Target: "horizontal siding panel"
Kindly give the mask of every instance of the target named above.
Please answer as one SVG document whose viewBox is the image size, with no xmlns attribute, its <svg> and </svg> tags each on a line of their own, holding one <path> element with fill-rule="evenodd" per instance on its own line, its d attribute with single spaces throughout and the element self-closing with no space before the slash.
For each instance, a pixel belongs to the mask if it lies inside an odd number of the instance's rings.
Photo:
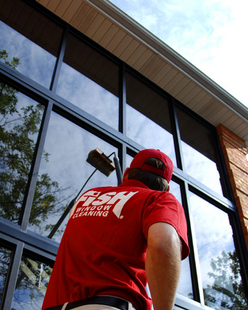
<svg viewBox="0 0 248 310">
<path fill-rule="evenodd" d="M 71 25 L 75 27 L 76 28 L 78 28 L 81 22 L 85 17 L 90 10 L 90 6 L 86 3 L 83 3 L 83 4 L 80 8 L 79 10 L 74 16 L 71 21 Z"/>
<path fill-rule="evenodd" d="M 79 11 L 82 6 L 84 2 L 81 0 L 73 0 L 70 5 L 66 11 L 65 11 L 63 15 L 63 19 L 69 23 L 70 23 L 75 15 Z M 59 15 L 61 14 L 57 11 L 56 13 Z"/>
<path fill-rule="evenodd" d="M 131 43 L 130 47 L 132 51 L 132 52 L 127 58 L 123 57 L 123 60 L 127 62 L 130 66 L 133 66 L 136 61 L 141 57 L 146 50 L 146 48 L 145 46 L 140 44 L 137 40 L 133 40 L 132 45 Z"/>
<path fill-rule="evenodd" d="M 116 56 L 119 57 L 120 57 L 120 56 L 130 43 L 132 42 L 133 38 L 133 37 L 128 34 L 126 34 L 124 38 L 119 42 L 118 47 L 117 45 L 114 51 L 113 51 Z"/>
<path fill-rule="evenodd" d="M 145 76 L 150 78 L 151 73 L 152 69 L 153 68 L 154 68 L 161 59 L 157 54 L 153 54 L 151 58 L 145 63 L 141 69 Z"/>
<path fill-rule="evenodd" d="M 107 33 L 108 31 L 111 27 L 113 25 L 111 21 L 105 18 L 102 23 L 101 26 L 100 24 L 97 30 L 92 37 L 92 39 L 99 43 L 102 39 L 106 32 Z"/>
<path fill-rule="evenodd" d="M 60 6 L 62 7 L 60 8 L 64 8 L 64 12 L 67 9 L 68 5 L 67 1 L 56 0 L 52 0 L 47 4 L 47 8 L 53 12 L 55 12 L 59 5 Z"/>
<path fill-rule="evenodd" d="M 155 81 L 155 76 L 158 76 L 159 74 L 165 66 L 168 63 L 158 55 L 155 55 L 158 59 L 156 63 L 152 66 L 147 74 L 154 83 Z M 152 61 L 152 57 L 153 58 L 152 56 L 144 66 L 148 65 L 149 67 L 149 62 Z"/>
<path fill-rule="evenodd" d="M 186 104 L 188 103 L 190 108 L 192 108 L 194 106 L 194 102 L 192 102 L 193 98 L 197 97 L 195 96 L 197 95 L 201 92 L 201 88 L 196 84 L 195 84 L 193 89 L 183 98 L 183 100 Z"/>
<path fill-rule="evenodd" d="M 178 72 L 169 82 L 164 88 L 164 90 L 165 90 L 169 93 L 170 93 L 172 89 L 176 87 L 176 84 L 177 86 L 179 82 L 180 83 L 184 76 L 181 72 Z"/>
<path fill-rule="evenodd" d="M 111 52 L 114 53 L 114 51 L 116 48 L 124 38 L 126 36 L 126 32 L 121 29 L 119 29 L 119 30 L 115 35 L 107 46 L 106 48 Z"/>
<path fill-rule="evenodd" d="M 175 86 L 171 91 L 171 93 L 174 97 L 178 97 L 177 96 L 181 91 L 184 88 L 190 83 L 190 79 L 189 78 L 184 76 L 184 77 L 180 82 L 180 83 Z"/>
<path fill-rule="evenodd" d="M 143 74 L 142 70 L 141 69 L 147 61 L 151 58 L 153 53 L 152 52 L 150 49 L 146 49 L 145 51 L 137 61 L 135 62 L 134 67 L 134 68 L 138 70 Z"/>
<path fill-rule="evenodd" d="M 101 26 L 104 20 L 104 17 L 102 15 L 98 14 L 97 14 L 93 21 L 92 21 L 90 26 L 89 27 L 86 31 L 85 33 L 88 37 L 92 38 L 93 36 L 100 27 L 101 29 Z M 109 23 L 109 28 L 110 26 L 110 21 Z"/>
<path fill-rule="evenodd" d="M 159 86 L 159 84 L 170 70 L 171 70 L 172 66 L 168 63 L 166 62 L 161 68 L 155 76 L 154 75 L 153 82 L 158 84 Z"/>
<path fill-rule="evenodd" d="M 120 56 L 122 60 L 123 60 L 129 64 L 130 65 L 136 61 L 138 59 L 132 55 L 134 55 L 134 53 L 140 45 L 140 43 L 136 40 L 132 40 L 132 41 L 128 46 L 123 52 Z M 142 53 L 144 53 L 144 46 L 143 49 L 141 52 Z M 140 57 L 141 54 L 140 54 L 136 57 Z M 141 48 L 142 50 L 142 45 Z M 140 51 L 140 48 L 139 49 Z"/>
<path fill-rule="evenodd" d="M 190 93 L 195 86 L 195 82 L 191 81 L 187 84 L 187 87 L 184 87 L 177 95 L 177 99 L 181 101 Z"/>
<path fill-rule="evenodd" d="M 81 22 L 78 27 L 79 30 L 83 33 L 87 32 L 86 31 L 90 26 L 93 21 L 97 15 L 98 14 L 95 10 L 91 9 L 86 13 L 86 14 Z"/>
<path fill-rule="evenodd" d="M 211 101 L 212 96 L 207 93 L 206 91 L 201 89 L 199 93 L 191 100 L 191 105 L 192 109 L 199 111 L 201 110 L 206 103 L 207 101 L 208 103 L 210 99 Z"/>
<path fill-rule="evenodd" d="M 119 29 L 115 24 L 111 23 L 111 25 L 109 29 L 104 33 L 99 42 L 99 44 L 100 44 L 104 47 L 106 47 L 117 33 L 119 30 Z M 100 29 L 97 30 L 100 31 Z M 106 28 L 105 26 L 104 28 Z"/>
<path fill-rule="evenodd" d="M 48 4 L 50 0 L 37 0 L 37 2 L 38 2 L 44 6 L 47 7 Z"/>
<path fill-rule="evenodd" d="M 166 74 L 165 78 L 161 81 L 160 86 L 164 89 L 166 89 L 166 85 L 177 75 L 178 71 L 178 70 L 172 67 L 172 69 Z"/>
</svg>

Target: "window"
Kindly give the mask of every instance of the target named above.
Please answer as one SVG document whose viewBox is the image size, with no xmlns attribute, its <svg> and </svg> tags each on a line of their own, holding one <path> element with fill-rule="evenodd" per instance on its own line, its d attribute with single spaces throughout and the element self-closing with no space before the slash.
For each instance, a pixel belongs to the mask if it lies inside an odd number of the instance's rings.
<svg viewBox="0 0 248 310">
<path fill-rule="evenodd" d="M 127 120 L 127 136 L 146 148 L 156 148 L 166 153 L 172 160 L 174 165 L 176 165 L 175 153 L 168 105 L 167 100 L 163 97 L 130 74 L 127 74 L 127 104 L 126 108 Z"/>
<path fill-rule="evenodd" d="M 55 113 L 52 113 L 44 148 L 44 155 L 40 167 L 28 228 L 35 232 L 45 236 L 49 236 L 60 242 L 67 220 L 67 218 L 52 237 L 50 233 L 53 227 L 58 221 L 65 211 L 71 200 L 77 196 L 87 179 L 95 169 L 86 161 L 90 151 L 98 147 L 108 156 L 113 152 L 117 153 L 117 149 L 104 141 L 66 119 Z M 116 173 L 114 172 L 108 177 L 97 171 L 95 176 L 92 177 L 83 190 L 86 190 L 92 187 L 117 184 Z"/>
<path fill-rule="evenodd" d="M 185 172 L 200 182 L 213 190 L 218 193 L 222 195 L 222 190 L 220 180 L 220 176 L 217 165 L 217 160 L 216 153 L 213 141 L 213 135 L 212 131 L 197 120 L 187 114 L 179 108 L 177 108 L 176 112 L 178 120 L 180 132 L 182 149 L 184 165 Z"/>
<path fill-rule="evenodd" d="M 14 297 L 11 305 L 12 309 L 40 310 L 42 305 L 45 294 L 52 270 L 51 266 L 39 260 L 33 259 L 27 255 L 23 255 L 22 258 L 19 269 L 18 276 L 14 293 Z"/>
<path fill-rule="evenodd" d="M 0 82 L 0 101 L 0 203 L 0 216 L 14 223 L 18 224 L 22 206 L 31 165 L 33 158 L 37 138 L 44 109 L 44 106 L 36 102 L 3 82 Z"/>
<path fill-rule="evenodd" d="M 243 283 L 241 277 L 240 263 L 234 246 L 233 233 L 229 220 L 228 214 L 219 209 L 191 192 L 190 195 L 190 213 L 193 219 L 193 223 L 195 232 L 198 254 L 199 258 L 204 299 L 206 305 L 215 309 L 235 309 L 233 308 L 244 309 L 247 305 L 248 301 L 245 295 Z"/>
<path fill-rule="evenodd" d="M 10 0 L 5 2 L 0 8 L 0 14 L 2 21 L 0 21 L 0 29 L 1 35 L 0 50 L 6 50 L 10 57 L 18 57 L 20 62 L 16 70 L 49 89 L 51 80 L 62 37 L 62 28 L 38 12 L 21 0 Z"/>
<path fill-rule="evenodd" d="M 119 69 L 117 65 L 77 38 L 73 35 L 69 35 L 64 58 L 59 79 L 57 93 L 61 96 L 90 114 L 117 130 L 118 130 L 119 112 Z"/>
<path fill-rule="evenodd" d="M 4 290 L 7 276 L 11 258 L 12 254 L 12 250 L 9 249 L 1 245 L 0 246 L 0 306 L 1 304 Z"/>
</svg>

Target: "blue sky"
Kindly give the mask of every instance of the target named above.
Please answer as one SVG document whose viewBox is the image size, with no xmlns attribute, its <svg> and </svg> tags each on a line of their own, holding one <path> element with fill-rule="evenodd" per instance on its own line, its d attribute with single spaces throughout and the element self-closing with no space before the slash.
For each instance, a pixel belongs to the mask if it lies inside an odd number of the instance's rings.
<svg viewBox="0 0 248 310">
<path fill-rule="evenodd" d="M 248 44 L 246 39 L 248 26 L 247 10 L 248 4 L 247 0 L 182 0 L 178 1 L 172 0 L 112 0 L 111 2 L 176 51 L 242 103 L 248 107 L 248 97 L 246 93 L 247 84 L 248 80 L 247 76 L 248 66 Z"/>
</svg>

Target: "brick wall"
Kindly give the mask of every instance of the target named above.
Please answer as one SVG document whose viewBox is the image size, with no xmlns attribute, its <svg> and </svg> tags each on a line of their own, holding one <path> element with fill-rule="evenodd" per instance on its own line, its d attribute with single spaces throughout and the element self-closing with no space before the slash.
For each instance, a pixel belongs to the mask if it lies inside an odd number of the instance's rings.
<svg viewBox="0 0 248 310">
<path fill-rule="evenodd" d="M 236 203 L 238 210 L 247 248 L 248 250 L 248 161 L 246 157 L 247 151 L 247 147 L 244 140 L 243 140 L 232 132 L 222 125 L 219 125 L 217 128 L 219 137 L 224 155 L 227 168 L 235 198 Z"/>
</svg>

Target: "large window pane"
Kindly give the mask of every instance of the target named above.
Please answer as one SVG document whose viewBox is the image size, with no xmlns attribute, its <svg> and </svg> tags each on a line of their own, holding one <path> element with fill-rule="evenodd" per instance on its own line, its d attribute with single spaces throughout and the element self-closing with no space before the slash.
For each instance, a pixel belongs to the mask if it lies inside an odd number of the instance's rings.
<svg viewBox="0 0 248 310">
<path fill-rule="evenodd" d="M 20 264 L 17 282 L 11 307 L 11 309 L 20 310 L 40 310 L 42 305 L 45 294 L 50 277 L 53 268 L 49 265 L 40 261 L 34 260 L 27 256 L 23 256 Z"/>
<path fill-rule="evenodd" d="M 0 27 L 1 38 L 0 43 L 0 50 L 6 50 L 10 57 L 15 57 L 19 58 L 20 63 L 17 70 L 35 81 L 46 87 L 50 86 L 52 75 L 61 40 L 62 33 L 62 29 L 44 16 L 39 13 L 24 2 L 20 0 L 9 0 L 0 6 Z"/>
<path fill-rule="evenodd" d="M 118 130 L 119 98 L 119 67 L 115 64 L 83 42 L 71 35 L 70 35 L 67 43 L 64 60 L 59 79 L 57 93 L 64 98 L 115 129 Z"/>
<path fill-rule="evenodd" d="M 228 215 L 221 210 L 192 193 L 190 195 L 190 209 L 196 236 L 197 246 L 200 264 L 202 284 L 204 292 L 205 304 L 215 309 L 247 309 L 248 300 L 246 299 L 240 273 L 240 269 L 239 260 L 236 253 L 234 245 L 232 229 L 230 225 Z"/>
<path fill-rule="evenodd" d="M 159 149 L 168 155 L 172 160 L 174 165 L 176 165 L 175 153 L 169 113 L 168 104 L 166 99 L 131 75 L 127 74 L 127 108 L 126 112 L 127 126 L 127 136 L 146 148 L 154 148 Z"/>
<path fill-rule="evenodd" d="M 176 108 L 182 143 L 183 158 L 185 166 L 185 172 L 202 183 L 218 193 L 222 195 L 222 190 L 220 182 L 220 177 L 218 169 L 216 163 L 216 152 L 213 143 L 212 134 L 210 130 L 202 124 L 181 110 L 182 109 Z"/>
<path fill-rule="evenodd" d="M 29 228 L 37 233 L 48 236 L 52 229 L 64 212 L 69 203 L 78 193 L 87 179 L 94 170 L 94 169 L 86 160 L 90 151 L 99 147 L 108 157 L 113 151 L 117 152 L 116 148 L 71 122 L 55 113 L 53 113 L 51 117 L 44 149 L 46 156 L 43 157 L 40 168 L 38 178 L 29 224 Z M 98 171 L 87 184 L 84 190 L 97 186 L 112 185 L 117 185 L 117 179 L 115 171 L 108 177 Z M 67 217 L 60 227 L 56 231 L 53 237 L 55 240 L 60 241 L 64 229 L 67 221 Z"/>
<path fill-rule="evenodd" d="M 1 304 L 6 280 L 9 266 L 12 253 L 13 252 L 5 247 L 1 246 L 0 247 L 0 306 Z"/>
<path fill-rule="evenodd" d="M 0 216 L 15 223 L 18 223 L 20 213 L 26 188 L 26 186 L 36 144 L 39 129 L 44 107 L 6 84 L 2 82 L 0 84 Z"/>
</svg>

